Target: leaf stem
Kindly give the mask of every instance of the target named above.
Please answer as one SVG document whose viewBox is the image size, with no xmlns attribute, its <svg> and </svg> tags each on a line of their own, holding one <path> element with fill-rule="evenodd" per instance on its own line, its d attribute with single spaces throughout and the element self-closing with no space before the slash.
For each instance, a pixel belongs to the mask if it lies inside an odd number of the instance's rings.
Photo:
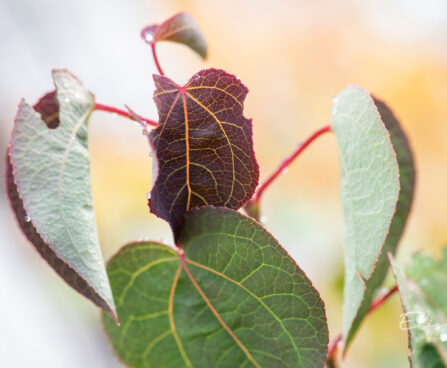
<svg viewBox="0 0 447 368">
<path fill-rule="evenodd" d="M 340 332 L 329 344 L 328 348 L 327 363 L 328 367 L 336 367 L 335 361 L 335 357 L 337 350 L 339 344 L 342 339 L 342 335 Z M 381 306 L 393 295 L 398 291 L 398 286 L 396 285 L 387 291 L 384 295 L 377 298 L 372 302 L 370 307 L 367 313 L 367 316 L 373 312 Z"/>
<path fill-rule="evenodd" d="M 368 314 L 371 313 L 378 308 L 388 299 L 396 292 L 398 291 L 398 287 L 396 284 L 394 287 L 390 289 L 387 293 L 380 297 L 379 297 L 372 302 L 370 307 L 368 311 Z"/>
<path fill-rule="evenodd" d="M 121 116 L 126 117 L 133 120 L 132 115 L 127 111 L 110 106 L 102 104 L 95 104 L 94 109 L 95 110 L 105 111 L 108 112 L 115 113 Z M 135 114 L 138 118 L 139 120 L 138 121 L 141 125 L 142 121 L 145 126 L 142 127 L 146 128 L 148 124 L 149 125 L 154 126 L 158 126 L 158 123 L 154 121 Z"/>
<path fill-rule="evenodd" d="M 288 157 L 283 160 L 277 168 L 258 188 L 255 193 L 251 202 L 258 204 L 263 193 L 276 178 L 295 160 L 297 156 L 307 148 L 313 141 L 321 135 L 327 132 L 331 131 L 331 126 L 329 125 L 320 129 L 315 132 L 297 147 L 293 153 Z"/>
<path fill-rule="evenodd" d="M 156 42 L 153 41 L 150 43 L 153 57 L 155 64 L 160 74 L 160 75 L 164 76 L 165 75 L 162 69 L 157 56 L 156 49 Z"/>
</svg>

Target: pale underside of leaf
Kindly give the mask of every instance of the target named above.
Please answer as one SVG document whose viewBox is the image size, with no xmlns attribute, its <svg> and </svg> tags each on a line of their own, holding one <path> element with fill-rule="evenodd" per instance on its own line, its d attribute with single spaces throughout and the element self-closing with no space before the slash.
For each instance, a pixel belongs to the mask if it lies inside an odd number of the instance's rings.
<svg viewBox="0 0 447 368">
<path fill-rule="evenodd" d="M 413 368 L 442 368 L 447 366 L 447 295 L 445 291 L 447 287 L 447 249 L 444 249 L 442 259 L 438 262 L 426 254 L 418 253 L 413 256 L 412 263 L 406 270 L 394 260 L 389 252 L 389 258 L 398 287 L 404 313 L 401 320 L 401 328 L 408 329 L 410 354 L 409 358 Z M 403 325 L 402 321 L 406 321 L 406 326 Z"/>
<path fill-rule="evenodd" d="M 86 283 L 97 298 L 102 300 L 101 306 L 111 314 L 115 314 L 115 307 L 102 256 L 97 233 L 90 181 L 90 163 L 87 139 L 88 119 L 94 105 L 94 96 L 82 87 L 76 77 L 64 70 L 53 70 L 53 77 L 57 92 L 60 124 L 54 129 L 49 129 L 38 113 L 23 100 L 20 104 L 16 119 L 9 150 L 14 180 L 19 198 L 23 201 L 23 208 L 38 237 L 41 250 L 45 247 L 50 257 L 56 257 L 60 268 L 57 273 L 67 272 L 64 267 L 76 273 Z"/>
<path fill-rule="evenodd" d="M 345 341 L 349 334 L 354 320 L 357 315 L 365 293 L 365 281 L 371 277 L 388 234 L 395 211 L 400 189 L 398 165 L 389 134 L 372 99 L 368 93 L 359 87 L 352 85 L 343 90 L 334 100 L 332 112 L 332 128 L 336 135 L 339 148 L 340 167 L 342 186 L 341 193 L 345 223 L 345 267 L 343 336 Z"/>
<path fill-rule="evenodd" d="M 105 326 L 115 350 L 121 359 L 130 367 L 212 367 L 321 367 L 325 361 L 328 337 L 323 303 L 307 278 L 273 238 L 254 221 L 232 210 L 206 207 L 190 212 L 180 237 L 184 253 L 158 243 L 134 243 L 123 248 L 109 263 L 108 269 L 122 326 L 118 328 L 108 316 L 104 318 Z"/>
<path fill-rule="evenodd" d="M 7 171 L 6 176 L 7 192 L 10 203 L 20 228 L 39 253 L 57 273 L 63 279 L 72 287 L 87 298 L 91 300 L 99 307 L 103 309 L 108 313 L 114 316 L 113 312 L 103 298 L 72 268 L 60 258 L 56 254 L 50 246 L 45 243 L 33 225 L 33 223 L 27 214 L 23 206 L 23 202 L 18 193 L 13 174 L 12 166 L 10 160 L 9 151 L 6 158 L 6 165 Z"/>
<path fill-rule="evenodd" d="M 389 267 L 388 253 L 390 252 L 394 255 L 405 227 L 412 204 L 414 192 L 416 175 L 412 151 L 405 133 L 392 112 L 384 102 L 374 98 L 374 102 L 385 126 L 389 133 L 396 155 L 399 167 L 400 185 L 401 187 L 395 213 L 386 240 L 372 276 L 365 283 L 366 288 L 363 300 L 345 342 L 345 352 L 354 337 L 363 319 L 367 313 L 375 296 L 376 291 L 379 289 L 386 277 Z"/>
</svg>

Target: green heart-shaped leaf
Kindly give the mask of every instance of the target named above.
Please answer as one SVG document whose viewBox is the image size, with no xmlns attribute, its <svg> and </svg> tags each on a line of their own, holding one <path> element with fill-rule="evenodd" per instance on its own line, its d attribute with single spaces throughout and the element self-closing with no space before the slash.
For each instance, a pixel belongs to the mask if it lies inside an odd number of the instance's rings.
<svg viewBox="0 0 447 368">
<path fill-rule="evenodd" d="M 367 289 L 365 283 L 372 275 L 388 234 L 395 211 L 400 189 L 398 164 L 389 134 L 382 120 L 374 101 L 366 91 L 356 86 L 352 85 L 344 89 L 334 100 L 331 126 L 336 135 L 339 148 L 340 166 L 342 186 L 341 193 L 345 223 L 345 271 L 344 294 L 343 333 L 345 345 Z"/>
<path fill-rule="evenodd" d="M 174 249 L 159 243 L 145 242 L 129 244 L 110 260 L 107 268 L 116 300 L 121 326 L 117 326 L 109 316 L 104 315 L 105 327 L 115 350 L 124 363 L 132 367 L 312 367 L 322 367 L 326 358 L 328 334 L 323 302 L 309 280 L 277 242 L 259 223 L 230 209 L 209 207 L 203 207 L 188 213 L 179 238 L 182 249 Z"/>
<path fill-rule="evenodd" d="M 114 303 L 102 256 L 97 233 L 91 190 L 90 171 L 90 162 L 87 138 L 88 119 L 94 106 L 94 96 L 83 88 L 79 80 L 66 70 L 54 70 L 53 77 L 57 92 L 45 95 L 36 106 L 36 110 L 25 102 L 21 102 L 17 115 L 8 154 L 8 193 L 19 223 L 25 234 L 39 252 L 65 281 L 99 306 L 112 315 L 116 315 Z"/>
</svg>

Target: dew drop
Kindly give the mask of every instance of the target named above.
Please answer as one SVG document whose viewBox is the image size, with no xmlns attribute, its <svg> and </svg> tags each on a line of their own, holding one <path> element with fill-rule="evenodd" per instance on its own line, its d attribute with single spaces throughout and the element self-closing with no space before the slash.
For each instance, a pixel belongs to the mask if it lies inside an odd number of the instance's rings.
<svg viewBox="0 0 447 368">
<path fill-rule="evenodd" d="M 25 216 L 24 220 L 26 221 L 24 222 L 30 222 L 31 220 L 29 216 Z"/>
<path fill-rule="evenodd" d="M 281 172 L 283 174 L 287 174 L 288 172 L 288 168 L 284 168 Z"/>
<path fill-rule="evenodd" d="M 268 219 L 267 220 L 267 216 L 264 215 L 260 217 L 260 222 L 264 224 L 266 223 Z"/>
<path fill-rule="evenodd" d="M 147 199 L 151 199 L 151 192 L 147 192 L 146 195 L 146 197 Z"/>
</svg>

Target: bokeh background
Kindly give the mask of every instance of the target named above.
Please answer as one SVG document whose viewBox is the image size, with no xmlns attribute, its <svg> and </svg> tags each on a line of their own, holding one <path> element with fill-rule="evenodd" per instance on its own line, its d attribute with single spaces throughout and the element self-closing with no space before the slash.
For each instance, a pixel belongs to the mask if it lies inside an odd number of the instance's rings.
<svg viewBox="0 0 447 368">
<path fill-rule="evenodd" d="M 390 103 L 409 135 L 416 156 L 418 172 L 416 198 L 410 220 L 399 250 L 399 261 L 406 262 L 415 250 L 422 249 L 436 255 L 447 240 L 447 4 L 444 0 L 294 0 L 138 0 L 134 1 L 104 0 L 51 1 L 1 0 L 0 5 L 0 152 L 5 152 L 17 105 L 23 96 L 32 104 L 46 91 L 52 89 L 50 70 L 55 67 L 65 67 L 74 72 L 97 97 L 98 102 L 122 107 L 125 102 L 142 115 L 158 118 L 152 99 L 154 65 L 148 48 L 139 37 L 139 30 L 147 24 L 161 21 L 179 11 L 186 10 L 196 18 L 209 42 L 209 58 L 205 63 L 183 46 L 167 43 L 158 45 L 159 55 L 166 74 L 181 84 L 202 67 L 218 67 L 238 75 L 250 89 L 244 115 L 254 118 L 254 143 L 263 178 L 310 133 L 328 123 L 332 97 L 348 83 L 355 82 Z M 0 367 L 99 368 L 122 367 L 115 359 L 102 330 L 97 309 L 63 283 L 20 234 L 7 203 L 2 184 L 0 199 Z M 265 194 L 263 208 L 266 226 L 279 240 L 313 281 L 326 303 L 331 337 L 341 329 L 343 262 L 343 223 L 339 192 L 339 173 L 335 137 L 327 134 L 315 142 Z M 108 258 L 127 241 L 141 237 L 172 242 L 167 224 L 149 214 L 145 199 L 151 184 L 151 161 L 146 140 L 137 126 L 126 119 L 97 111 L 91 120 L 92 181 L 99 231 L 104 257 Z M 385 306 L 367 318 L 342 367 L 407 367 L 407 337 L 399 328 L 401 309 L 397 296 L 392 298 Z"/>
</svg>

